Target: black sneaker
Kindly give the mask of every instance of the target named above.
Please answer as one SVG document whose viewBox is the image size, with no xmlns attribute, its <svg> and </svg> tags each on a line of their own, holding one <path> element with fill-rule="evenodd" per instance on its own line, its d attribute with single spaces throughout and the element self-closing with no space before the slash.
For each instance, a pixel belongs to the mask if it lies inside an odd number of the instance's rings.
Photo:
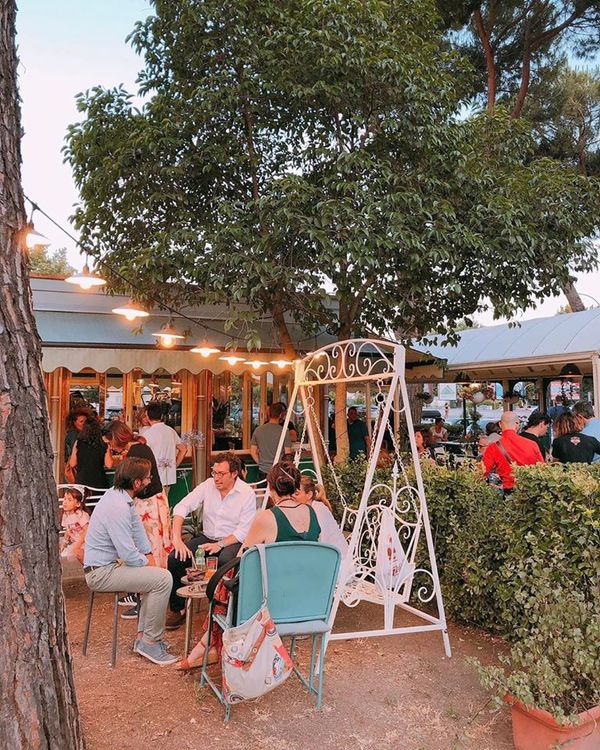
<svg viewBox="0 0 600 750">
<path fill-rule="evenodd" d="M 127 607 L 129 608 L 137 604 L 137 594 L 129 593 L 122 597 L 118 601 L 118 605 L 122 607 Z"/>
<path fill-rule="evenodd" d="M 136 605 L 126 610 L 120 615 L 121 619 L 126 619 L 124 620 L 133 619 L 137 619 L 138 615 L 138 606 Z"/>
</svg>

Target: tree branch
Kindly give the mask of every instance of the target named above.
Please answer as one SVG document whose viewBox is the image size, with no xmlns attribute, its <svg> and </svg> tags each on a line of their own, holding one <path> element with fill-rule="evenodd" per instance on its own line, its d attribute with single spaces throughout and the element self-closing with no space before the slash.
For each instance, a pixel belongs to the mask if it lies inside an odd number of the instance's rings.
<svg viewBox="0 0 600 750">
<path fill-rule="evenodd" d="M 487 77 L 487 110 L 490 114 L 494 111 L 496 92 L 496 72 L 493 51 L 491 47 L 488 33 L 485 27 L 480 7 L 474 13 L 474 24 L 478 35 L 482 43 L 486 65 Z"/>
</svg>

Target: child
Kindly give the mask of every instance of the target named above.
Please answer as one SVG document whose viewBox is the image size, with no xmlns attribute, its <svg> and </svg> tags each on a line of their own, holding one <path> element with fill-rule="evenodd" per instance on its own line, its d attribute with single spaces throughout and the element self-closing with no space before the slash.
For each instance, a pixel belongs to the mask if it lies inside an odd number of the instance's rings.
<svg viewBox="0 0 600 750">
<path fill-rule="evenodd" d="M 66 530 L 60 544 L 62 557 L 76 559 L 83 563 L 83 545 L 90 516 L 85 505 L 85 498 L 81 491 L 75 488 L 69 488 L 65 493 L 63 499 L 63 511 L 60 526 Z"/>
</svg>

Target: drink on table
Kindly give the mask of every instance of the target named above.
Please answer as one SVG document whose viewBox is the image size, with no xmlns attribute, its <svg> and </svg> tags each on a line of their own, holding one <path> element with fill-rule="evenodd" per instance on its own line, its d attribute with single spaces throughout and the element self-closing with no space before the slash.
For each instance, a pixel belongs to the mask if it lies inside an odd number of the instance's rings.
<svg viewBox="0 0 600 750">
<path fill-rule="evenodd" d="M 203 548 L 199 546 L 196 551 L 194 556 L 196 568 L 201 571 L 205 570 L 206 564 L 205 556 L 205 552 Z"/>
<path fill-rule="evenodd" d="M 218 556 L 208 556 L 206 559 L 205 580 L 209 580 L 216 571 L 218 562 Z"/>
</svg>

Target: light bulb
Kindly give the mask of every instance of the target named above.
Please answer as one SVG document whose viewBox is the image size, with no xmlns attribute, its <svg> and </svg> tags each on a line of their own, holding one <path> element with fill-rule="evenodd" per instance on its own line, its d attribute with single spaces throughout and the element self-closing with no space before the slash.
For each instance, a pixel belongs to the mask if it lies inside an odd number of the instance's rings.
<svg viewBox="0 0 600 750">
<path fill-rule="evenodd" d="M 173 336 L 169 335 L 164 335 L 162 336 L 161 337 L 161 342 L 164 347 L 169 348 L 175 345 L 175 340 Z"/>
</svg>

